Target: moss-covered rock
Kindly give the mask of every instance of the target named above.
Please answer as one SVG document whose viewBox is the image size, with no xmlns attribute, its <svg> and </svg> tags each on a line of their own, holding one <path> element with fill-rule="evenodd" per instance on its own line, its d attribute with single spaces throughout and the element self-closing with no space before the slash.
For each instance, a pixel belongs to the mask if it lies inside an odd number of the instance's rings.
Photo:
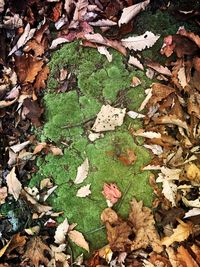
<svg viewBox="0 0 200 267">
<path fill-rule="evenodd" d="M 128 130 L 130 126 L 137 128 L 141 126 L 141 122 L 138 120 L 134 121 L 127 116 L 123 125 L 114 131 L 105 133 L 104 137 L 92 142 L 88 139 L 88 134 L 94 122 L 96 115 L 101 108 L 102 104 L 110 104 L 118 107 L 136 110 L 144 98 L 144 89 L 150 85 L 151 81 L 146 78 L 143 72 L 137 70 L 133 67 L 127 65 L 126 60 L 119 53 L 112 51 L 114 60 L 110 63 L 94 49 L 81 47 L 76 43 L 65 45 L 58 51 L 53 54 L 52 59 L 49 65 L 51 72 L 48 83 L 48 93 L 44 96 L 45 112 L 45 123 L 41 135 L 43 140 L 50 140 L 63 149 L 63 155 L 59 156 L 47 155 L 38 159 L 37 163 L 38 171 L 31 181 L 31 185 L 39 184 L 40 180 L 47 177 L 51 177 L 58 186 L 55 192 L 50 198 L 50 204 L 57 210 L 63 210 L 70 223 L 75 222 L 78 224 L 77 228 L 82 232 L 90 243 L 91 248 L 97 248 L 105 244 L 105 232 L 100 221 L 100 215 L 103 209 L 107 206 L 106 201 L 102 193 L 104 183 L 116 183 L 121 191 L 123 196 L 115 208 L 123 216 L 127 216 L 129 209 L 129 202 L 134 197 L 144 200 L 145 205 L 150 206 L 153 197 L 152 190 L 148 184 L 149 173 L 141 171 L 142 166 L 149 162 L 150 156 L 146 150 L 141 146 L 135 144 L 133 138 Z M 73 74 L 77 83 L 73 84 L 73 88 L 64 93 L 56 93 L 56 89 L 59 84 L 59 71 L 63 67 Z M 89 174 L 85 181 L 80 185 L 76 185 L 72 182 L 75 178 L 78 166 L 83 162 L 86 157 L 89 159 Z M 137 157 L 136 162 L 132 165 L 126 165 L 119 160 L 119 153 L 123 154 L 128 150 L 134 151 Z M 76 197 L 76 193 L 79 188 L 87 184 L 91 184 L 91 195 L 85 198 L 80 198 Z M 132 76 L 136 76 L 141 79 L 142 84 L 136 88 L 130 87 Z"/>
</svg>

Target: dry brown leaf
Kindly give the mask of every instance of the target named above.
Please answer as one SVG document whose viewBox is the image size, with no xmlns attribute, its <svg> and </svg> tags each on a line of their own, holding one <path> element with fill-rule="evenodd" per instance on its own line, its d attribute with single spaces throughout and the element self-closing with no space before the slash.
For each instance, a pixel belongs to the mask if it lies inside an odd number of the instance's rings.
<svg viewBox="0 0 200 267">
<path fill-rule="evenodd" d="M 38 74 L 36 78 L 36 80 L 34 84 L 34 88 L 37 90 L 44 89 L 46 88 L 46 83 L 45 83 L 48 77 L 49 71 L 49 67 L 46 65 L 45 65 Z"/>
<path fill-rule="evenodd" d="M 32 57 L 29 57 L 27 73 L 26 77 L 24 81 L 25 83 L 28 82 L 32 83 L 35 79 L 35 78 L 37 75 L 41 70 L 44 63 L 43 60 L 38 60 Z"/>
<path fill-rule="evenodd" d="M 101 214 L 101 219 L 103 223 L 108 222 L 111 224 L 116 224 L 119 220 L 119 218 L 116 212 L 110 208 L 106 208 L 106 210 L 105 208 Z"/>
<path fill-rule="evenodd" d="M 69 232 L 68 235 L 71 241 L 75 243 L 78 246 L 84 249 L 88 252 L 89 252 L 89 246 L 83 235 L 83 234 L 76 230 L 73 230 Z"/>
<path fill-rule="evenodd" d="M 28 259 L 35 267 L 40 267 L 38 266 L 42 263 L 46 265 L 47 266 L 49 262 L 48 258 L 45 256 L 47 255 L 46 252 L 49 252 L 50 254 L 50 250 L 48 246 L 44 243 L 40 237 L 34 237 L 30 239 L 31 240 L 27 243 L 27 247 L 25 252 L 23 256 L 24 259 Z"/>
<path fill-rule="evenodd" d="M 45 148 L 47 147 L 47 143 L 44 142 L 42 143 L 37 144 L 35 148 L 34 149 L 33 153 L 34 155 L 40 152 Z"/>
<path fill-rule="evenodd" d="M 181 27 L 178 31 L 177 33 L 183 36 L 187 37 L 191 40 L 196 43 L 196 44 L 200 49 L 200 36 L 192 32 L 190 32 L 186 31 L 184 27 Z"/>
<path fill-rule="evenodd" d="M 131 250 L 136 250 L 142 248 L 146 248 L 149 246 L 151 246 L 155 252 L 160 253 L 163 249 L 161 244 L 160 239 L 155 227 L 155 222 L 152 213 L 150 209 L 146 207 L 143 207 L 143 205 L 142 201 L 138 202 L 134 198 L 131 203 L 131 211 L 129 215 L 129 220 L 132 224 L 134 229 L 135 235 L 135 237 L 131 245 Z"/>
<path fill-rule="evenodd" d="M 26 243 L 26 239 L 28 239 L 24 236 L 21 236 L 20 233 L 15 234 L 11 239 L 11 243 L 10 241 L 8 248 L 6 250 L 6 254 L 8 254 L 13 250 L 19 247 L 23 247 Z"/>
<path fill-rule="evenodd" d="M 183 221 L 179 220 L 179 225 L 174 229 L 173 230 L 173 234 L 171 236 L 167 236 L 162 239 L 161 241 L 162 245 L 166 245 L 164 246 L 168 247 L 175 242 L 181 242 L 187 239 L 192 232 L 193 231 L 193 227 L 191 223 L 184 223 Z"/>
<path fill-rule="evenodd" d="M 182 266 L 194 267 L 198 267 L 199 265 L 197 263 L 190 254 L 189 251 L 182 246 L 180 246 L 179 248 L 178 246 L 177 253 L 177 258 L 180 264 L 182 264 Z"/>
<path fill-rule="evenodd" d="M 6 176 L 6 180 L 8 188 L 8 192 L 13 195 L 13 197 L 16 199 L 14 200 L 18 200 L 20 193 L 22 189 L 22 185 L 20 181 L 17 178 L 15 171 L 15 167 L 13 167 L 9 174 Z"/>
<path fill-rule="evenodd" d="M 146 65 L 151 68 L 158 72 L 159 73 L 164 75 L 171 76 L 172 74 L 170 70 L 165 66 L 165 67 L 161 65 L 157 62 L 149 61 L 151 62 L 147 62 Z"/>
<path fill-rule="evenodd" d="M 25 47 L 24 48 L 24 52 L 28 53 L 29 52 L 32 50 L 34 51 L 34 54 L 37 58 L 37 56 L 41 56 L 43 55 L 45 51 L 44 49 L 44 45 L 42 43 L 38 43 L 34 38 L 33 40 L 31 40 L 28 42 L 27 43 Z"/>
</svg>

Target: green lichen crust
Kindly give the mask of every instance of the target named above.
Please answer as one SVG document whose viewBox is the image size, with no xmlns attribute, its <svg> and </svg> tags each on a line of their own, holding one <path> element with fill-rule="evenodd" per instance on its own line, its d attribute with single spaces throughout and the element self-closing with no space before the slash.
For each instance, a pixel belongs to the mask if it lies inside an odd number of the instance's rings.
<svg viewBox="0 0 200 267">
<path fill-rule="evenodd" d="M 44 157 L 39 158 L 37 162 L 38 172 L 32 179 L 31 184 L 38 184 L 41 179 L 51 177 L 58 186 L 55 192 L 50 198 L 49 203 L 58 211 L 63 210 L 70 223 L 77 223 L 77 229 L 81 231 L 89 242 L 91 249 L 95 249 L 106 244 L 105 231 L 102 227 L 100 216 L 101 212 L 107 206 L 106 201 L 102 193 L 104 183 L 116 183 L 121 191 L 123 196 L 114 208 L 123 216 L 127 216 L 129 209 L 129 204 L 132 198 L 142 199 L 147 206 L 151 205 L 153 194 L 148 182 L 149 173 L 141 171 L 142 167 L 150 161 L 150 155 L 143 147 L 135 143 L 133 138 L 129 131 L 129 127 L 137 128 L 141 127 L 141 121 L 129 119 L 126 115 L 124 124 L 113 131 L 104 133 L 104 137 L 92 142 L 88 138 L 89 131 L 94 123 L 96 115 L 100 110 L 103 104 L 110 104 L 116 107 L 127 108 L 127 110 L 136 110 L 139 106 L 144 97 L 144 88 L 148 87 L 152 81 L 148 80 L 141 71 L 137 71 L 132 67 L 127 67 L 125 60 L 120 54 L 112 50 L 113 56 L 113 62 L 109 63 L 106 58 L 98 53 L 95 49 L 83 48 L 77 43 L 65 45 L 58 51 L 53 54 L 50 64 L 51 73 L 48 83 L 48 92 L 44 98 L 45 110 L 45 121 L 41 136 L 41 141 L 51 141 L 63 150 L 63 156 L 54 156 L 50 153 Z M 62 67 L 66 68 L 76 82 L 71 89 L 64 93 L 56 93 L 56 89 L 60 86 L 58 81 L 59 71 Z M 76 176 L 77 169 L 87 156 L 89 163 L 89 175 L 81 185 L 75 185 L 73 182 Z M 127 149 L 133 151 L 138 158 L 133 165 L 126 165 L 119 160 L 119 154 L 126 153 Z M 91 193 L 88 197 L 82 198 L 76 197 L 77 189 L 87 184 L 91 184 Z M 141 79 L 142 84 L 136 88 L 130 86 L 133 75 Z"/>
</svg>

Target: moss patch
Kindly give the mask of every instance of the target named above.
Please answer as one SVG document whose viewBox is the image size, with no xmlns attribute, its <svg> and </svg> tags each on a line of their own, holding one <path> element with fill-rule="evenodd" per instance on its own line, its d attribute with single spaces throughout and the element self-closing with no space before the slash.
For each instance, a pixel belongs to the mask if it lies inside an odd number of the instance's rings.
<svg viewBox="0 0 200 267">
<path fill-rule="evenodd" d="M 63 156 L 54 156 L 50 153 L 44 157 L 39 158 L 37 162 L 38 170 L 37 174 L 31 179 L 31 185 L 38 184 L 40 180 L 47 177 L 51 177 L 58 186 L 57 190 L 50 198 L 49 203 L 57 210 L 63 210 L 70 223 L 75 222 L 78 224 L 77 228 L 82 232 L 90 243 L 91 249 L 95 249 L 105 244 L 106 238 L 105 233 L 100 221 L 100 215 L 103 209 L 107 206 L 102 191 L 104 183 L 116 182 L 123 195 L 122 199 L 116 204 L 115 208 L 123 217 L 128 214 L 130 200 L 134 197 L 144 200 L 145 205 L 150 206 L 153 197 L 152 190 L 148 184 L 149 172 L 141 172 L 141 167 L 150 161 L 150 156 L 146 150 L 141 146 L 135 144 L 133 138 L 129 132 L 129 127 L 139 128 L 142 123 L 138 120 L 134 121 L 127 116 L 123 125 L 114 131 L 105 133 L 104 137 L 93 142 L 90 142 L 87 136 L 102 105 L 108 103 L 114 106 L 123 108 L 125 107 L 129 110 L 136 110 L 140 104 L 144 97 L 144 88 L 146 88 L 153 82 L 146 78 L 142 72 L 132 67 L 128 67 L 124 57 L 112 50 L 114 59 L 112 63 L 109 63 L 104 56 L 100 55 L 96 50 L 89 48 L 82 48 L 76 43 L 65 45 L 58 51 L 53 54 L 50 64 L 51 74 L 49 78 L 48 85 L 49 90 L 44 98 L 45 110 L 45 123 L 41 135 L 41 141 L 50 140 L 63 149 Z M 64 93 L 56 93 L 56 90 L 59 85 L 58 79 L 59 75 L 59 70 L 63 67 L 67 68 L 68 72 L 73 74 L 76 84 L 73 84 L 73 88 Z M 75 179 L 78 166 L 83 162 L 86 157 L 89 159 L 89 174 L 85 181 L 80 185 L 74 185 L 73 180 Z M 127 149 L 134 151 L 137 157 L 136 163 L 130 166 L 125 165 L 119 160 L 118 153 L 126 153 Z M 87 183 L 91 184 L 91 195 L 85 198 L 80 198 L 76 197 L 76 193 L 79 188 Z M 142 84 L 136 88 L 130 87 L 132 76 L 136 76 L 142 80 Z M 75 253 L 81 249 L 74 248 Z"/>
</svg>

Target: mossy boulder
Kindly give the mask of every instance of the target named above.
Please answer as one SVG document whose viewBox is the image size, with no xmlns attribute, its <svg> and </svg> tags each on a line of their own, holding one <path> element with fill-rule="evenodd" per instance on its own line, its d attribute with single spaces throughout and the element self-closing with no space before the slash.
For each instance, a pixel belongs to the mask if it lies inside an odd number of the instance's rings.
<svg viewBox="0 0 200 267">
<path fill-rule="evenodd" d="M 59 51 L 54 53 L 49 65 L 51 72 L 48 83 L 48 93 L 44 96 L 45 114 L 45 123 L 41 135 L 41 141 L 47 140 L 52 142 L 63 149 L 63 156 L 46 155 L 37 160 L 38 172 L 32 179 L 31 185 L 38 184 L 41 179 L 49 177 L 59 186 L 49 200 L 54 209 L 64 211 L 63 217 L 67 217 L 70 223 L 77 222 L 77 229 L 81 231 L 89 242 L 92 249 L 98 248 L 106 243 L 105 232 L 100 220 L 100 214 L 107 205 L 102 192 L 104 183 L 116 183 L 123 195 L 121 199 L 114 207 L 122 216 L 127 216 L 129 209 L 129 204 L 132 198 L 142 199 L 147 206 L 151 205 L 153 194 L 148 182 L 149 172 L 140 171 L 142 167 L 150 161 L 150 154 L 141 146 L 136 144 L 129 130 L 130 127 L 137 128 L 141 127 L 141 121 L 129 119 L 126 115 L 124 124 L 113 131 L 104 133 L 104 137 L 92 142 L 88 138 L 88 134 L 94 122 L 96 115 L 100 110 L 103 103 L 118 107 L 136 110 L 139 106 L 144 97 L 144 89 L 150 85 L 151 81 L 146 78 L 142 72 L 127 65 L 126 59 L 116 52 L 112 50 L 114 60 L 110 64 L 104 56 L 99 54 L 95 49 L 81 47 L 78 43 L 64 45 Z M 55 92 L 59 86 L 59 70 L 64 67 L 72 74 L 76 82 L 73 87 L 63 93 Z M 76 176 L 77 169 L 87 156 L 89 163 L 89 175 L 81 185 L 75 185 L 73 182 Z M 127 165 L 119 160 L 118 153 L 126 153 L 127 149 L 133 151 L 137 158 L 133 165 Z M 76 197 L 76 191 L 85 184 L 91 184 L 91 195 L 84 198 Z M 136 88 L 130 86 L 133 75 L 139 77 L 143 83 Z"/>
</svg>

